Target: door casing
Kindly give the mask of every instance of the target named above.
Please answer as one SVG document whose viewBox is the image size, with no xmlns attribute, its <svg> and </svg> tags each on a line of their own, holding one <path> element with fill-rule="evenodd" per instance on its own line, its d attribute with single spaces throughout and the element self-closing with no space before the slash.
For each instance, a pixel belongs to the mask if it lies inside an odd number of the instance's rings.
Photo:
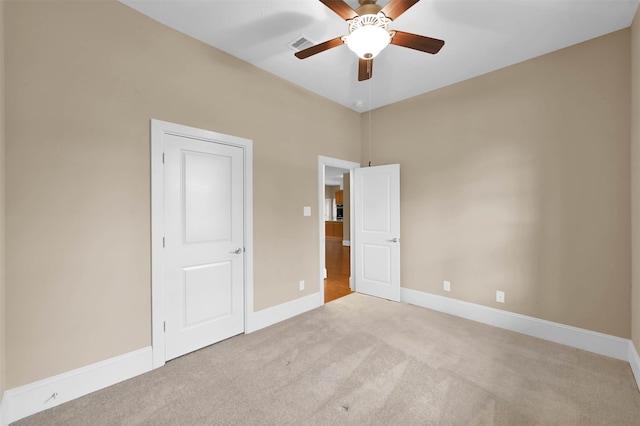
<svg viewBox="0 0 640 426">
<path fill-rule="evenodd" d="M 165 365 L 165 345 L 164 326 L 165 316 L 164 275 L 165 265 L 163 243 L 165 232 L 165 200 L 164 187 L 165 177 L 163 161 L 164 147 L 164 134 L 170 134 L 193 138 L 209 142 L 235 146 L 242 148 L 244 152 L 244 171 L 245 175 L 244 206 L 245 263 L 244 268 L 245 277 L 244 281 L 245 333 L 247 329 L 248 317 L 253 311 L 253 191 L 252 140 L 237 137 L 168 122 L 152 119 L 151 123 L 151 261 L 152 265 L 151 272 L 152 343 L 153 369 Z"/>
<path fill-rule="evenodd" d="M 360 167 L 359 163 L 334 158 L 323 156 L 318 156 L 318 215 L 319 237 L 319 274 L 319 289 L 320 305 L 324 305 L 324 283 L 326 266 L 325 251 L 325 233 L 324 210 L 324 194 L 325 176 L 324 171 L 326 166 L 346 169 L 350 171 L 350 180 L 351 188 L 353 188 L 353 170 Z M 349 240 L 353 243 L 353 207 L 350 211 L 350 233 Z M 350 266 L 350 270 L 354 272 L 354 257 L 351 255 Z M 353 206 L 354 196 L 353 190 L 350 194 L 350 206 Z M 352 278 L 350 278 L 350 288 L 355 291 L 354 283 Z"/>
</svg>

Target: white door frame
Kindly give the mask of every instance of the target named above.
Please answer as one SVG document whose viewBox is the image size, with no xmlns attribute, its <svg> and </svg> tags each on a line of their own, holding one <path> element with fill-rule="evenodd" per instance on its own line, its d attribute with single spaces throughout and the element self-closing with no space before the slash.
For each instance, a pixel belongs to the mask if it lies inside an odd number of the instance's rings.
<svg viewBox="0 0 640 426">
<path fill-rule="evenodd" d="M 253 311 L 253 209 L 252 144 L 251 140 L 158 120 L 151 118 L 151 297 L 151 312 L 153 369 L 165 365 L 165 346 L 164 323 L 165 319 L 164 274 L 165 265 L 163 243 L 165 232 L 165 201 L 164 188 L 165 176 L 163 160 L 164 142 L 164 135 L 169 134 L 240 147 L 244 152 L 245 185 L 244 190 L 244 245 L 245 249 L 244 284 L 244 330 L 247 330 L 248 317 Z"/>
<path fill-rule="evenodd" d="M 354 212 L 353 169 L 359 168 L 361 164 L 353 162 L 319 155 L 318 158 L 318 211 L 319 233 L 319 255 L 320 271 L 319 284 L 320 305 L 324 305 L 324 283 L 326 267 L 325 256 L 325 225 L 324 216 L 325 166 L 346 169 L 350 171 L 350 234 L 349 239 L 351 243 L 352 250 L 354 246 L 353 224 Z M 354 256 L 351 256 L 350 263 L 350 271 L 354 271 Z M 350 277 L 350 288 L 355 291 L 355 284 Z"/>
</svg>

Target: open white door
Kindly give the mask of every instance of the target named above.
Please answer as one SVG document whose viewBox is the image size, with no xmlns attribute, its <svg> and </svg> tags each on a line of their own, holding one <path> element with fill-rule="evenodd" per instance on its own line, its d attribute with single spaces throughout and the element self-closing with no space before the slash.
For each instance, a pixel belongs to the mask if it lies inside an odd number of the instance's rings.
<svg viewBox="0 0 640 426">
<path fill-rule="evenodd" d="M 354 216 L 352 225 L 355 229 L 355 291 L 394 301 L 400 301 L 400 164 L 389 165 L 354 169 Z"/>
</svg>

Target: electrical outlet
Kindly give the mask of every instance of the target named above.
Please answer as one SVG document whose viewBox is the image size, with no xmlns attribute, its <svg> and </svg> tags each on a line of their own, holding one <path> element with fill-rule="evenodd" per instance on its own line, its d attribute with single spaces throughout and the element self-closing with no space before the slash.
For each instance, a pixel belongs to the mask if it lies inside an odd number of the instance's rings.
<svg viewBox="0 0 640 426">
<path fill-rule="evenodd" d="M 446 279 L 443 283 L 443 289 L 446 291 L 450 292 L 451 290 L 451 285 L 450 281 L 446 281 Z"/>
<path fill-rule="evenodd" d="M 304 291 L 305 286 L 305 282 L 304 280 L 300 280 L 299 283 L 299 289 L 300 291 Z"/>
<path fill-rule="evenodd" d="M 501 303 L 505 303 L 505 293 L 502 291 L 496 291 L 496 301 Z"/>
</svg>

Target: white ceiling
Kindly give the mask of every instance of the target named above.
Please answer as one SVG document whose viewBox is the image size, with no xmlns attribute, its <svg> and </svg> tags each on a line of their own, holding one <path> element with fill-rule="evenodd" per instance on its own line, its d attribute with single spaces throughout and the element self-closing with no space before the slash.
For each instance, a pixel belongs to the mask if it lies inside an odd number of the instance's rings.
<svg viewBox="0 0 640 426">
<path fill-rule="evenodd" d="M 389 28 L 446 40 L 443 49 L 435 55 L 390 45 L 375 58 L 372 80 L 357 82 L 357 57 L 344 45 L 302 60 L 297 59 L 286 44 L 303 34 L 316 44 L 348 33 L 345 21 L 317 0 L 120 0 L 125 4 L 164 24 L 349 108 L 361 112 L 396 102 L 630 26 L 640 0 L 421 0 L 391 24 Z M 353 9 L 358 7 L 358 0 L 346 0 Z M 384 6 L 389 0 L 379 0 L 378 4 Z"/>
</svg>

